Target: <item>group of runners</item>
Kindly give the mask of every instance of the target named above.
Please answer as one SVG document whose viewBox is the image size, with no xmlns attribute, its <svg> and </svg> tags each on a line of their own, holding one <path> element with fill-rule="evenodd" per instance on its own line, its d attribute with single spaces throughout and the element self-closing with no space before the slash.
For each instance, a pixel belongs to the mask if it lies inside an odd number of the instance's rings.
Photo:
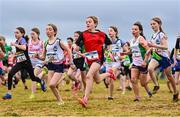
<svg viewBox="0 0 180 117">
<path fill-rule="evenodd" d="M 35 94 L 37 87 L 37 83 L 40 84 L 42 91 L 46 91 L 48 85 L 57 100 L 57 105 L 63 105 L 64 102 L 57 87 L 65 80 L 71 79 L 72 83 L 72 94 L 76 97 L 79 90 L 84 94 L 82 98 L 77 98 L 79 102 L 83 107 L 87 107 L 90 96 L 92 92 L 93 84 L 95 81 L 98 85 L 102 80 L 109 92 L 108 100 L 113 100 L 114 82 L 120 77 L 120 89 L 122 90 L 122 94 L 125 94 L 126 88 L 133 89 L 134 93 L 134 101 L 141 101 L 139 86 L 138 88 L 138 78 L 141 85 L 146 91 L 148 96 L 152 97 L 160 88 L 157 78 L 158 74 L 162 72 L 167 79 L 170 89 L 173 94 L 173 101 L 177 102 L 180 97 L 179 93 L 180 89 L 180 75 L 179 77 L 180 69 L 180 37 L 177 36 L 176 44 L 171 55 L 168 49 L 168 39 L 166 34 L 162 28 L 162 22 L 159 17 L 155 17 L 150 20 L 150 25 L 153 32 L 151 39 L 146 39 L 143 33 L 143 25 L 139 22 L 133 23 L 131 30 L 132 36 L 132 40 L 122 40 L 118 35 L 118 28 L 115 26 L 109 26 L 108 31 L 108 35 L 97 28 L 99 21 L 96 16 L 90 16 L 86 18 L 86 27 L 85 31 L 78 31 L 74 32 L 74 37 L 67 37 L 67 45 L 61 38 L 57 37 L 58 31 L 57 26 L 53 24 L 47 24 L 46 29 L 47 40 L 40 39 L 40 30 L 36 27 L 31 29 L 31 33 L 27 37 L 24 27 L 16 27 L 14 34 L 16 39 L 15 42 L 11 42 L 9 47 L 6 43 L 4 36 L 0 35 L 0 79 L 1 85 L 4 85 L 8 87 L 3 99 L 12 99 L 12 92 L 11 94 L 12 86 L 15 88 L 21 78 L 25 89 L 28 89 L 25 80 L 28 75 L 32 82 L 30 98 L 35 98 Z M 154 85 L 154 89 L 150 90 L 148 84 L 151 79 Z M 16 52 L 13 52 L 11 46 L 12 46 L 15 47 Z"/>
</svg>

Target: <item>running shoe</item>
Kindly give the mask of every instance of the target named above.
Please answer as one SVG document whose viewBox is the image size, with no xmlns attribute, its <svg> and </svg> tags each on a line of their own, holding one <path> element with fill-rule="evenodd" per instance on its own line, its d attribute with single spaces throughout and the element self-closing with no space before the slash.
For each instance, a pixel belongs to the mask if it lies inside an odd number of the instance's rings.
<svg viewBox="0 0 180 117">
<path fill-rule="evenodd" d="M 177 93 L 173 95 L 173 101 L 176 102 L 179 100 L 178 97 L 179 93 Z"/>
<path fill-rule="evenodd" d="M 41 83 L 41 88 L 43 92 L 46 92 L 47 88 L 46 87 L 45 81 L 43 80 L 42 79 L 40 85 Z"/>
<path fill-rule="evenodd" d="M 159 86 L 154 86 L 154 88 L 152 94 L 156 94 L 157 92 L 160 88 Z"/>
<path fill-rule="evenodd" d="M 80 91 L 80 85 L 81 85 L 79 81 L 77 82 L 75 82 L 72 87 L 73 95 L 76 96 L 78 91 L 79 89 Z"/>
<path fill-rule="evenodd" d="M 78 98 L 79 103 L 85 108 L 87 108 L 88 101 L 89 100 L 85 97 L 81 98 Z"/>
<path fill-rule="evenodd" d="M 12 95 L 8 93 L 6 93 L 3 97 L 4 100 L 11 99 L 12 99 Z"/>
<path fill-rule="evenodd" d="M 59 101 L 61 102 L 57 102 L 57 103 L 59 106 L 64 105 L 64 101 Z"/>
<path fill-rule="evenodd" d="M 108 72 L 110 74 L 110 78 L 114 80 L 116 80 L 116 78 L 114 74 L 114 71 L 111 69 L 109 69 Z"/>
<path fill-rule="evenodd" d="M 114 98 L 109 96 L 108 99 L 109 100 L 113 100 Z"/>
</svg>

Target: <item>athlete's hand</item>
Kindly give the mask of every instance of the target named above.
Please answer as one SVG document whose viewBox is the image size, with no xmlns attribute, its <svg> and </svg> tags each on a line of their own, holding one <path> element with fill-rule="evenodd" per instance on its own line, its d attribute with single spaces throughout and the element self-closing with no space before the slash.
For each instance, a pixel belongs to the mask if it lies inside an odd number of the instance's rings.
<svg viewBox="0 0 180 117">
<path fill-rule="evenodd" d="M 48 64 L 48 61 L 45 61 L 44 59 L 43 64 Z"/>
<path fill-rule="evenodd" d="M 73 64 L 70 65 L 70 66 L 73 70 L 76 69 L 76 66 Z"/>
<path fill-rule="evenodd" d="M 39 54 L 37 52 L 34 57 L 35 58 L 39 58 Z"/>
<path fill-rule="evenodd" d="M 11 46 L 15 46 L 15 42 L 11 42 Z"/>
<path fill-rule="evenodd" d="M 150 42 L 148 42 L 148 46 L 150 47 L 154 47 L 154 44 Z"/>
<path fill-rule="evenodd" d="M 175 59 L 174 62 L 173 67 L 178 65 L 177 61 Z"/>
<path fill-rule="evenodd" d="M 147 64 L 144 60 L 141 65 L 144 69 L 147 65 Z"/>
</svg>

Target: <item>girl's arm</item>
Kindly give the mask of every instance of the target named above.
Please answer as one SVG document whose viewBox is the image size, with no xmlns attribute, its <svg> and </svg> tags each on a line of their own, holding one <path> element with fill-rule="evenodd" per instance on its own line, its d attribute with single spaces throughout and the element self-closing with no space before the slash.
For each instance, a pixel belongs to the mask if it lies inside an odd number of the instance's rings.
<svg viewBox="0 0 180 117">
<path fill-rule="evenodd" d="M 70 58 L 69 57 L 70 61 L 69 60 L 70 63 L 68 64 L 73 64 L 72 55 L 72 53 L 70 49 L 61 41 L 60 40 L 60 45 L 66 52 L 67 50 L 67 54 L 68 54 Z"/>
<path fill-rule="evenodd" d="M 151 53 L 151 49 L 148 45 L 147 41 L 142 37 L 141 39 L 140 37 L 140 43 L 142 46 L 143 47 L 146 49 L 146 54 L 145 52 L 144 60 L 142 64 L 143 67 L 146 67 L 148 59 L 149 59 Z"/>
<path fill-rule="evenodd" d="M 46 54 L 46 47 L 44 43 L 41 45 L 43 46 L 42 49 L 42 53 L 38 54 L 38 57 L 37 58 L 41 60 L 45 60 Z"/>
<path fill-rule="evenodd" d="M 20 49 L 25 51 L 27 49 L 27 45 L 25 44 L 26 45 L 21 45 L 14 43 L 16 42 L 11 42 L 11 46 L 14 46 Z"/>
<path fill-rule="evenodd" d="M 0 48 L 0 59 L 4 58 L 5 57 L 5 53 L 3 51 L 1 47 Z"/>
<path fill-rule="evenodd" d="M 159 49 L 167 50 L 168 49 L 167 38 L 168 37 L 163 36 L 160 41 L 161 44 L 159 45 L 151 43 L 148 43 L 148 46 L 153 47 Z"/>
</svg>

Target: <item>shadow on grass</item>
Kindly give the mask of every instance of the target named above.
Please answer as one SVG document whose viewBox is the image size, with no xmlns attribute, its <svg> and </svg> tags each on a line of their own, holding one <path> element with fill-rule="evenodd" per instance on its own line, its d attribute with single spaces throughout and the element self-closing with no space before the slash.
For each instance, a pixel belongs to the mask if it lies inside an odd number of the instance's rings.
<svg viewBox="0 0 180 117">
<path fill-rule="evenodd" d="M 38 101 L 38 103 L 51 102 L 56 102 L 56 100 L 30 100 L 28 101 L 22 101 L 25 103 L 37 103 Z"/>
</svg>

